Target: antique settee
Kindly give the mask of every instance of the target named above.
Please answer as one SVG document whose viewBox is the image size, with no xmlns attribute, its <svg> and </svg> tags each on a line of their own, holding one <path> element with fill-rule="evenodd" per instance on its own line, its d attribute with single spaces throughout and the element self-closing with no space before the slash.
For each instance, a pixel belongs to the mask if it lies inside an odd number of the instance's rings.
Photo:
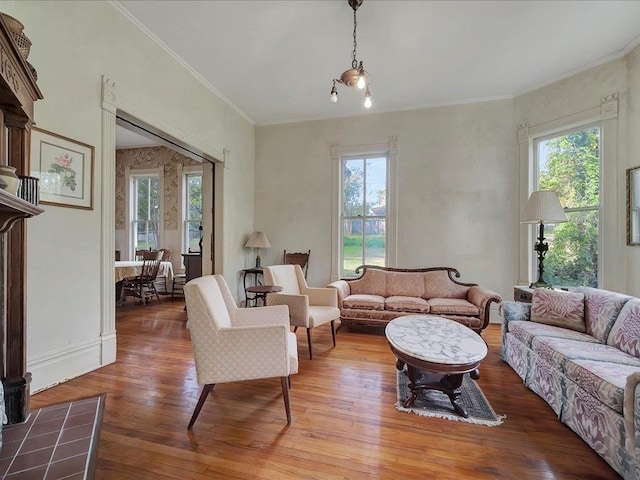
<svg viewBox="0 0 640 480">
<path fill-rule="evenodd" d="M 362 272 L 360 276 L 354 279 L 343 279 L 334 282 L 328 285 L 338 290 L 338 302 L 342 326 L 385 326 L 390 320 L 403 315 L 425 314 L 445 317 L 463 324 L 480 333 L 489 323 L 491 302 L 501 302 L 501 297 L 496 293 L 473 283 L 461 283 L 453 278 L 460 278 L 460 274 L 456 269 L 448 267 L 438 267 L 414 269 L 404 269 L 364 265 L 356 268 L 356 273 Z"/>
<path fill-rule="evenodd" d="M 567 425 L 601 456 L 626 480 L 640 480 L 640 299 L 605 290 L 586 287 L 576 287 L 567 292 L 560 292 L 548 289 L 535 289 L 531 303 L 503 302 L 500 307 L 502 322 L 502 357 L 523 380 L 525 385 L 547 402 L 561 421 Z"/>
</svg>

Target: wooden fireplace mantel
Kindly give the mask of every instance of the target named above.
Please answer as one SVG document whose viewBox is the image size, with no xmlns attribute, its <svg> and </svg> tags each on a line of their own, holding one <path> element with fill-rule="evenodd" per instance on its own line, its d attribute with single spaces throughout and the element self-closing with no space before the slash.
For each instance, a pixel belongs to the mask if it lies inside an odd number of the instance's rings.
<svg viewBox="0 0 640 480">
<path fill-rule="evenodd" d="M 40 214 L 44 210 L 0 189 L 0 273 L 2 280 L 0 296 L 2 327 L 0 334 L 0 372 L 4 389 L 5 409 L 9 424 L 24 422 L 28 418 L 31 374 L 26 371 L 26 306 L 27 284 L 25 275 L 27 260 L 27 234 L 24 219 Z M 30 174 L 30 141 L 31 127 L 34 123 L 34 103 L 43 97 L 35 82 L 35 71 L 23 57 L 4 19 L 0 16 L 0 149 L 0 164 L 15 167 L 16 174 L 26 176 Z"/>
<path fill-rule="evenodd" d="M 3 190 L 0 190 L 0 233 L 7 233 L 18 220 L 32 217 L 41 213 L 45 210 L 32 204 Z"/>
</svg>

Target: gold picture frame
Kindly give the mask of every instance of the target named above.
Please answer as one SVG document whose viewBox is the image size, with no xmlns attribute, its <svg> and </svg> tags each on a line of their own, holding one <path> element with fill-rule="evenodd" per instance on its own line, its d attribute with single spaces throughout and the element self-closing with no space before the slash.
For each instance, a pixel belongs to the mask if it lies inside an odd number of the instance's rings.
<svg viewBox="0 0 640 480">
<path fill-rule="evenodd" d="M 63 207 L 93 210 L 93 193 L 94 147 L 63 136 L 34 127 L 31 132 L 31 176 L 39 178 L 40 203 Z"/>
</svg>

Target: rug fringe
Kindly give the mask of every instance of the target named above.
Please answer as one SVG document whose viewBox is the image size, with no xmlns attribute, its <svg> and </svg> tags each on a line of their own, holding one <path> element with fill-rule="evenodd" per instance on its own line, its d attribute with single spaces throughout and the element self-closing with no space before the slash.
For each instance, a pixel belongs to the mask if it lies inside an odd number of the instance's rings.
<svg viewBox="0 0 640 480">
<path fill-rule="evenodd" d="M 501 425 L 506 417 L 506 415 L 496 415 L 497 419 L 495 421 L 472 418 L 466 418 L 454 413 L 449 414 L 437 412 L 427 412 L 427 411 L 403 407 L 401 401 L 395 404 L 396 410 L 403 412 L 412 413 L 416 415 L 428 417 L 439 418 L 455 421 L 458 421 L 466 423 L 482 425 L 492 427 Z"/>
</svg>

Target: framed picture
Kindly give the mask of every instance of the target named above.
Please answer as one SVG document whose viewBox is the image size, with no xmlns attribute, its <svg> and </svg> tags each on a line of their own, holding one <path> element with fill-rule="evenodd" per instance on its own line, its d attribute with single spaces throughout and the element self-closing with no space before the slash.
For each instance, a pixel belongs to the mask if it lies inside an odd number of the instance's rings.
<svg viewBox="0 0 640 480">
<path fill-rule="evenodd" d="M 627 169 L 626 187 L 627 199 L 627 245 L 640 246 L 640 166 Z"/>
<path fill-rule="evenodd" d="M 39 178 L 40 198 L 40 203 L 64 207 L 86 209 L 93 210 L 93 185 L 94 147 L 56 134 L 33 127 L 31 133 L 31 176 Z"/>
</svg>

